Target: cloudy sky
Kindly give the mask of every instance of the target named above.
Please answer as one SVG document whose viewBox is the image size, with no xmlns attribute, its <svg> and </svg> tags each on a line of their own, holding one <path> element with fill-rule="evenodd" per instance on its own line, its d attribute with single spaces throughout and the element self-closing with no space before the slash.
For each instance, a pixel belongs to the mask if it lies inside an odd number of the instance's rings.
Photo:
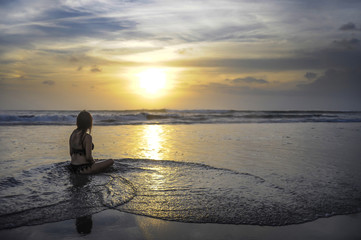
<svg viewBox="0 0 361 240">
<path fill-rule="evenodd" d="M 211 109 L 288 110 L 361 110 L 361 1 L 357 0 L 198 0 L 189 1 L 157 0 L 150 1 L 112 0 L 60 0 L 56 1 L 34 0 L 0 0 L 0 109 L 129 109 L 152 108 L 191 109 L 205 108 Z M 163 79 L 163 84 L 150 91 L 150 86 L 157 86 L 159 78 Z M 148 86 L 142 86 L 141 81 L 148 81 Z"/>
</svg>

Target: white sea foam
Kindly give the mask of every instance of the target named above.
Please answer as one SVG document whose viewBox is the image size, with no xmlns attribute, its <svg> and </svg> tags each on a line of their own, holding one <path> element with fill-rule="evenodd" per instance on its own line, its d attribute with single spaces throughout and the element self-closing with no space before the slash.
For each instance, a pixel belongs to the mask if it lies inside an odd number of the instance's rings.
<svg viewBox="0 0 361 240">
<path fill-rule="evenodd" d="M 91 111 L 96 125 L 127 125 L 150 124 L 187 124 L 210 123 L 274 123 L 297 122 L 361 122 L 361 112 L 341 112 L 319 111 L 246 111 L 224 110 L 171 110 L 162 109 L 158 110 L 139 110 L 117 111 Z M 0 125 L 73 125 L 76 121 L 77 111 L 0 111 Z"/>
<path fill-rule="evenodd" d="M 212 167 L 204 164 L 136 159 L 118 159 L 113 168 L 102 174 L 90 176 L 75 175 L 67 171 L 67 163 L 60 163 L 49 166 L 43 166 L 26 171 L 14 178 L 3 178 L 0 184 L 2 192 L 1 201 L 0 229 L 42 223 L 50 221 L 58 221 L 85 215 L 89 215 L 109 208 L 132 213 L 174 221 L 208 223 L 275 225 L 283 225 L 299 223 L 337 214 L 345 214 L 359 211 L 361 207 L 360 203 L 361 193 L 348 183 L 340 181 L 337 186 L 320 183 L 309 182 L 298 185 L 301 179 L 293 178 L 288 179 L 288 187 L 280 186 L 253 174 Z"/>
</svg>

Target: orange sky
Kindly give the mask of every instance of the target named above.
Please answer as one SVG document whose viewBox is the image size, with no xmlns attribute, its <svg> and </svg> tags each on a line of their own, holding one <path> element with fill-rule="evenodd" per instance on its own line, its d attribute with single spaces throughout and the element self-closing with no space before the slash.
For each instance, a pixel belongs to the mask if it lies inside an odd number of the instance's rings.
<svg viewBox="0 0 361 240">
<path fill-rule="evenodd" d="M 263 1 L 123 1 L 108 0 L 100 1 L 55 1 L 51 6 L 45 1 L 34 0 L 22 1 L 14 0 L 0 3 L 0 66 L 0 109 L 117 109 L 161 108 L 191 109 L 200 108 L 269 110 L 300 109 L 323 110 L 361 110 L 361 40 L 361 21 L 359 13 L 361 1 L 281 1 L 277 0 Z M 158 78 L 165 78 L 161 87 L 156 87 Z M 139 81 L 149 81 L 146 88 Z"/>
</svg>

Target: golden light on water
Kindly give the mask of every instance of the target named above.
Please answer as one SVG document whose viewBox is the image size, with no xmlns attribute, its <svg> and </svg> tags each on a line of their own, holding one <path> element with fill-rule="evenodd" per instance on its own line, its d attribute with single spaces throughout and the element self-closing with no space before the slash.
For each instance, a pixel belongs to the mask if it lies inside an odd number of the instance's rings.
<svg viewBox="0 0 361 240">
<path fill-rule="evenodd" d="M 163 129 L 162 125 L 148 125 L 146 126 L 145 126 L 143 135 L 144 139 L 144 147 L 143 151 L 144 151 L 142 155 L 149 159 L 153 159 L 157 160 L 162 159 L 163 155 L 162 151 L 164 147 L 163 144 L 164 140 L 162 136 L 163 130 Z"/>
</svg>

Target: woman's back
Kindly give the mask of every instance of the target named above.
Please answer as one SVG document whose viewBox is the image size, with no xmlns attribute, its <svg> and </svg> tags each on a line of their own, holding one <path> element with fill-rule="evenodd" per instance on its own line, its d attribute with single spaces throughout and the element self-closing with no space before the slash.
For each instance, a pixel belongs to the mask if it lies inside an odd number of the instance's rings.
<svg viewBox="0 0 361 240">
<path fill-rule="evenodd" d="M 76 128 L 71 135 L 69 141 L 69 145 L 71 149 L 78 150 L 82 150 L 84 149 L 83 144 L 83 142 L 85 135 L 86 134 Z"/>
<path fill-rule="evenodd" d="M 95 162 L 94 161 L 92 157 L 91 151 L 93 147 L 92 146 L 91 136 L 87 133 L 81 130 L 77 129 L 75 129 L 71 135 L 69 141 L 70 152 L 71 158 L 71 163 L 75 165 L 91 163 Z"/>
</svg>

